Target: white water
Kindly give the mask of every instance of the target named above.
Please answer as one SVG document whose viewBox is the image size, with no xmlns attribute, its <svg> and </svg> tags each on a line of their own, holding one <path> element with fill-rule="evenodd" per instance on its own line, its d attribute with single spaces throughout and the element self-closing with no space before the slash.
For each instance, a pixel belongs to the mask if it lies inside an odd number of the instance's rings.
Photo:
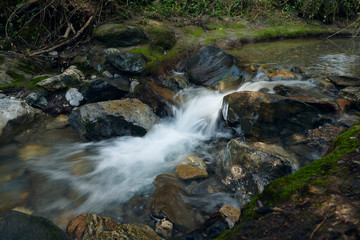
<svg viewBox="0 0 360 240">
<path fill-rule="evenodd" d="M 188 89 L 180 93 L 183 100 L 182 106 L 178 109 L 174 109 L 174 117 L 163 120 L 160 124 L 155 125 L 144 137 L 121 137 L 96 143 L 80 143 L 70 146 L 59 146 L 52 155 L 48 156 L 42 161 L 35 161 L 36 169 L 46 175 L 51 179 L 68 183 L 71 189 L 75 189 L 78 197 L 86 197 L 86 201 L 76 208 L 77 213 L 90 212 L 101 212 L 108 204 L 126 202 L 137 194 L 145 192 L 152 188 L 152 183 L 155 177 L 159 174 L 172 171 L 179 162 L 187 156 L 191 154 L 207 140 L 228 135 L 223 130 L 217 129 L 216 125 L 224 94 L 204 89 Z M 69 169 L 74 169 L 81 161 L 86 162 L 87 167 L 91 166 L 92 170 L 82 175 L 73 175 Z M 71 199 L 55 202 L 46 209 L 64 208 L 72 203 Z M 77 160 L 68 161 L 77 154 L 84 154 Z"/>
</svg>

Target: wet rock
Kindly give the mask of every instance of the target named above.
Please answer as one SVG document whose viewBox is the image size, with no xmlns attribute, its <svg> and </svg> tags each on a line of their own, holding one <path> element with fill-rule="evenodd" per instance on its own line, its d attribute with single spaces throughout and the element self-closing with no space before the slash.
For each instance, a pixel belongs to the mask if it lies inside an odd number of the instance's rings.
<svg viewBox="0 0 360 240">
<path fill-rule="evenodd" d="M 165 27 L 151 27 L 146 29 L 146 31 L 149 36 L 151 43 L 151 48 L 153 49 L 168 50 L 172 48 L 176 43 L 176 41 L 175 32 Z"/>
<path fill-rule="evenodd" d="M 123 77 L 119 77 L 121 78 L 111 79 L 99 79 L 92 82 L 90 84 L 86 91 L 85 95 L 87 100 L 91 103 L 96 102 L 120 99 L 125 96 L 125 94 L 130 91 L 129 83 L 130 85 L 129 80 Z"/>
<path fill-rule="evenodd" d="M 134 96 L 150 106 L 157 115 L 162 116 L 167 116 L 170 111 L 169 107 L 177 104 L 175 97 L 175 93 L 165 87 L 160 86 L 152 79 L 141 79 L 135 87 L 133 93 Z M 133 82 L 137 83 L 134 80 Z"/>
<path fill-rule="evenodd" d="M 186 159 L 185 163 L 181 164 L 176 167 L 176 173 L 182 180 L 186 180 L 197 179 L 206 178 L 209 176 L 206 170 L 206 165 L 202 159 L 192 156 L 191 156 Z"/>
<path fill-rule="evenodd" d="M 79 240 L 85 240 L 102 233 L 104 230 L 118 226 L 118 225 L 115 221 L 110 218 L 106 217 L 102 217 L 98 215 L 91 213 L 87 213 L 89 214 L 83 214 L 76 217 L 70 221 L 66 228 L 66 232 L 72 239 Z"/>
<path fill-rule="evenodd" d="M 166 238 L 166 239 L 171 237 L 172 235 L 173 228 L 173 224 L 169 221 L 165 219 L 162 219 L 156 223 L 156 227 L 155 232 L 161 236 L 161 237 Z"/>
<path fill-rule="evenodd" d="M 178 180 L 176 176 L 166 174 L 162 174 L 158 175 L 154 181 L 155 190 L 151 200 L 150 208 L 151 210 L 151 214 L 156 217 L 163 218 L 164 214 L 168 217 L 170 221 L 174 223 L 175 227 L 179 228 L 183 230 L 192 230 L 199 226 L 204 220 L 194 212 L 193 208 L 187 203 L 184 201 L 183 196 L 187 195 L 184 184 Z"/>
<path fill-rule="evenodd" d="M 79 55 L 81 56 L 76 56 L 72 61 L 71 63 L 74 65 L 81 67 L 82 69 L 93 70 L 94 70 L 91 61 L 91 57 L 88 55 Z"/>
<path fill-rule="evenodd" d="M 309 130 L 307 135 L 306 138 L 306 144 L 316 151 L 320 153 L 319 154 L 321 157 L 329 148 L 331 144 L 338 135 L 341 134 L 344 129 L 343 128 L 329 125 L 327 126 L 321 126 L 315 129 L 313 129 Z"/>
<path fill-rule="evenodd" d="M 225 177 L 224 183 L 237 191 L 241 192 L 241 196 L 240 203 L 243 204 L 248 202 L 252 197 L 261 192 L 262 192 L 266 184 L 275 179 L 291 173 L 295 165 L 296 167 L 296 157 L 289 153 L 279 146 L 267 144 L 260 142 L 256 142 L 251 144 L 247 144 L 240 139 L 234 139 L 229 142 L 222 160 L 217 163 L 220 170 L 222 170 Z"/>
<path fill-rule="evenodd" d="M 23 240 L 70 240 L 70 238 L 58 227 L 50 221 L 42 217 L 33 216 L 22 213 L 15 211 L 9 211 L 0 213 L 0 235 L 1 239 L 8 240 L 12 239 Z"/>
<path fill-rule="evenodd" d="M 66 100 L 70 103 L 71 106 L 79 106 L 84 99 L 84 98 L 80 92 L 75 88 L 71 88 L 66 92 L 65 96 Z"/>
<path fill-rule="evenodd" d="M 30 105 L 34 107 L 39 107 L 37 108 L 44 109 L 48 104 L 48 100 L 44 97 L 48 95 L 47 94 L 46 92 L 35 92 L 31 93 L 27 96 L 26 96 L 24 100 Z"/>
<path fill-rule="evenodd" d="M 336 102 L 338 106 L 338 109 L 337 114 L 340 115 L 346 112 L 350 109 L 351 105 L 351 102 L 349 100 L 345 99 L 337 99 Z"/>
<path fill-rule="evenodd" d="M 74 66 L 71 66 L 62 73 L 62 74 L 51 77 L 41 81 L 36 85 L 42 87 L 49 91 L 53 92 L 61 90 L 73 85 L 79 84 L 83 81 L 85 77 L 83 73 Z"/>
<path fill-rule="evenodd" d="M 315 107 L 308 104 L 295 98 L 289 98 L 271 94 L 259 92 L 244 91 L 230 94 L 224 97 L 223 107 L 222 108 L 223 116 L 227 124 L 235 129 L 239 133 L 253 136 L 262 139 L 285 135 L 295 132 L 301 132 L 312 128 L 312 127 L 319 119 L 320 110 Z"/>
<path fill-rule="evenodd" d="M 218 82 L 225 79 L 229 82 L 233 81 L 241 83 L 241 79 L 240 77 L 242 72 L 235 64 L 236 60 L 233 56 L 228 54 L 220 48 L 213 46 L 207 46 L 202 48 L 188 60 L 186 67 L 186 72 L 188 75 L 190 81 L 198 85 L 212 86 L 216 86 Z"/>
<path fill-rule="evenodd" d="M 226 204 L 222 206 L 219 211 L 223 216 L 228 223 L 229 224 L 229 228 L 232 228 L 239 219 L 241 214 L 241 213 L 240 209 L 236 208 L 232 206 Z"/>
<path fill-rule="evenodd" d="M 306 73 L 304 71 L 301 67 L 297 66 L 293 66 L 295 67 L 292 67 L 290 71 L 297 74 L 302 74 L 302 75 Z"/>
<path fill-rule="evenodd" d="M 273 89 L 275 93 L 282 96 L 286 96 L 296 94 L 298 94 L 298 91 L 291 87 L 283 85 L 276 85 Z"/>
<path fill-rule="evenodd" d="M 269 76 L 272 80 L 276 81 L 281 80 L 291 80 L 295 79 L 295 78 L 294 74 L 287 72 L 276 70 L 276 71 L 269 74 Z"/>
<path fill-rule="evenodd" d="M 21 160 L 29 160 L 35 157 L 43 156 L 49 153 L 50 152 L 50 148 L 44 146 L 38 145 L 28 145 L 20 149 L 18 155 Z"/>
<path fill-rule="evenodd" d="M 145 66 L 146 62 L 145 58 L 142 54 L 138 53 L 124 52 L 124 53 L 108 55 L 107 57 L 107 61 L 116 68 L 120 71 L 123 72 L 133 74 L 137 74 L 141 73 L 145 70 Z"/>
<path fill-rule="evenodd" d="M 335 93 L 338 91 L 336 87 L 329 79 L 325 78 L 316 78 L 311 80 L 318 84 L 316 85 L 319 86 L 323 91 Z"/>
<path fill-rule="evenodd" d="M 8 99 L 4 98 L 5 99 L 0 99 L 0 141 L 7 140 L 11 136 L 24 129 L 26 126 L 34 121 L 39 113 L 39 110 L 34 109 L 25 102 L 24 101 Z"/>
<path fill-rule="evenodd" d="M 81 137 L 90 140 L 100 140 L 116 136 L 131 135 L 142 136 L 158 122 L 158 117 L 152 112 L 151 108 L 137 99 L 126 99 L 122 100 L 117 100 L 87 104 L 73 111 L 69 117 L 69 124 L 79 133 Z"/>
<path fill-rule="evenodd" d="M 168 76 L 162 80 L 162 83 L 167 87 L 174 91 L 178 91 L 186 88 L 189 87 L 190 84 L 188 80 L 186 75 L 183 73 L 179 73 L 169 76 Z"/>
<path fill-rule="evenodd" d="M 120 225 L 108 230 L 105 230 L 101 233 L 97 235 L 90 238 L 88 239 L 91 240 L 111 240 L 115 239 L 136 240 L 161 240 L 161 239 L 156 233 L 153 229 L 146 225 L 125 224 L 121 225 Z"/>
<path fill-rule="evenodd" d="M 120 24 L 104 24 L 99 26 L 94 30 L 93 34 L 95 38 L 104 42 L 107 46 L 112 47 L 125 47 L 138 45 L 145 42 L 146 38 L 145 34 L 138 28 L 134 26 L 127 26 Z"/>
<path fill-rule="evenodd" d="M 337 103 L 332 99 L 328 98 L 324 98 L 308 96 L 292 95 L 288 95 L 287 97 L 292 100 L 302 102 L 309 105 L 314 107 L 323 113 L 336 113 L 339 111 L 339 107 Z"/>
<path fill-rule="evenodd" d="M 353 108 L 360 110 L 360 87 L 346 87 L 339 92 L 339 96 L 340 96 L 350 101 Z M 359 82 L 360 84 L 360 81 Z"/>
<path fill-rule="evenodd" d="M 328 76 L 328 79 L 337 86 L 340 87 L 359 87 L 360 85 L 360 79 L 358 78 L 351 77 L 345 76 Z"/>
<path fill-rule="evenodd" d="M 46 123 L 46 124 L 45 128 L 49 130 L 56 129 L 60 129 L 65 127 L 69 125 L 69 123 L 68 119 L 69 119 L 68 115 L 60 114 L 60 115 Z"/>
</svg>

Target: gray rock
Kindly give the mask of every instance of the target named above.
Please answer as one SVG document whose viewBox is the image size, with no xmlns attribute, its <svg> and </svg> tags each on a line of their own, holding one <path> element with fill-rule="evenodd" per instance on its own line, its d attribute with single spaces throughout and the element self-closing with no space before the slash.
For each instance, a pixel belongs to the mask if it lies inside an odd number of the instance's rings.
<svg viewBox="0 0 360 240">
<path fill-rule="evenodd" d="M 138 45 L 145 42 L 146 38 L 145 34 L 138 28 L 134 26 L 127 26 L 120 24 L 105 24 L 100 26 L 99 26 L 94 30 L 93 34 L 95 38 L 104 42 L 107 46 L 112 47 L 125 47 Z"/>
<path fill-rule="evenodd" d="M 100 140 L 116 136 L 131 135 L 142 136 L 156 124 L 159 120 L 157 116 L 152 112 L 151 108 L 137 99 L 126 99 L 122 100 L 117 100 L 87 104 L 73 111 L 69 117 L 69 124 L 79 133 L 81 137 L 90 140 Z"/>
<path fill-rule="evenodd" d="M 39 111 L 33 108 L 23 101 L 18 100 L 6 99 L 0 99 L 0 141 L 7 139 L 12 135 L 24 129 L 24 127 L 34 121 Z"/>
<path fill-rule="evenodd" d="M 111 100 L 121 99 L 130 90 L 130 86 L 129 80 L 123 77 L 119 78 L 113 79 L 99 79 L 92 82 L 90 84 L 86 91 L 85 95 L 87 100 L 91 103 L 94 102 L 106 101 Z"/>
<path fill-rule="evenodd" d="M 12 56 L 5 54 L 1 54 L 0 52 L 0 85 L 6 84 L 10 84 L 16 81 L 18 82 L 23 80 L 30 79 L 33 77 L 33 73 L 35 69 L 34 66 L 31 65 L 32 63 L 20 58 L 16 58 Z"/>
<path fill-rule="evenodd" d="M 241 78 L 242 72 L 235 64 L 236 58 L 228 54 L 220 48 L 213 46 L 207 46 L 202 48 L 194 55 L 188 60 L 186 67 L 186 72 L 189 76 L 189 80 L 194 83 L 199 85 L 212 86 L 216 86 L 218 82 L 222 80 L 226 80 L 226 82 L 230 82 L 234 81 L 239 83 L 243 80 Z"/>
<path fill-rule="evenodd" d="M 134 74 L 138 74 L 144 71 L 145 67 L 146 61 L 143 55 L 139 53 L 133 53 L 127 52 L 125 53 L 115 54 L 107 56 L 107 59 L 110 63 L 112 65 L 118 69 L 119 70 L 123 72 Z"/>
<path fill-rule="evenodd" d="M 71 106 L 79 106 L 80 104 L 84 99 L 84 98 L 80 92 L 75 88 L 70 88 L 66 93 L 65 97 L 68 102 L 69 102 Z"/>
<path fill-rule="evenodd" d="M 49 91 L 53 92 L 61 90 L 73 85 L 75 85 L 81 83 L 85 78 L 84 74 L 74 66 L 71 66 L 62 73 L 62 74 L 51 77 L 44 80 L 40 81 L 37 85 L 44 88 Z"/>
<path fill-rule="evenodd" d="M 350 101 L 353 107 L 359 110 L 360 110 L 360 87 L 346 87 L 339 92 L 339 96 L 341 96 Z"/>
<path fill-rule="evenodd" d="M 31 93 L 27 96 L 26 96 L 24 100 L 30 105 L 34 107 L 37 107 L 43 109 L 48 105 L 48 102 L 45 97 L 47 95 L 44 93 L 35 92 Z"/>
<path fill-rule="evenodd" d="M 58 227 L 50 221 L 42 217 L 33 216 L 22 213 L 15 211 L 9 211 L 7 212 L 0 213 L 0 238 L 6 240 L 14 240 L 12 239 L 21 240 L 70 240 L 70 238 Z"/>
<path fill-rule="evenodd" d="M 328 79 L 337 86 L 342 87 L 351 87 L 349 86 L 355 87 L 359 87 L 360 85 L 360 78 L 356 78 L 347 76 L 328 76 Z"/>
</svg>

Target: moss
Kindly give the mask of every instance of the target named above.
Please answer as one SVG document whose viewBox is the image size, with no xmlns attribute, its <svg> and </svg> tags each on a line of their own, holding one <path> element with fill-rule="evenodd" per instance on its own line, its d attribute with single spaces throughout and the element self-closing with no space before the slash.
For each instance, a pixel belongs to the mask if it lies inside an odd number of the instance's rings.
<svg viewBox="0 0 360 240">
<path fill-rule="evenodd" d="M 184 29 L 185 33 L 187 33 L 191 35 L 199 38 L 200 37 L 204 36 L 204 30 L 200 27 L 188 27 Z"/>
<path fill-rule="evenodd" d="M 2 55 L 0 55 L 0 65 L 4 63 L 5 57 Z"/>
<path fill-rule="evenodd" d="M 36 84 L 45 79 L 49 78 L 49 76 L 39 76 L 41 77 L 37 77 L 32 79 L 25 85 L 24 86 L 25 88 L 34 89 L 39 89 L 41 88 L 36 85 Z"/>
<path fill-rule="evenodd" d="M 12 71 L 8 71 L 7 74 L 16 81 L 13 82 L 16 83 L 20 83 L 24 81 L 26 79 L 24 75 L 16 73 L 17 72 Z"/>
</svg>

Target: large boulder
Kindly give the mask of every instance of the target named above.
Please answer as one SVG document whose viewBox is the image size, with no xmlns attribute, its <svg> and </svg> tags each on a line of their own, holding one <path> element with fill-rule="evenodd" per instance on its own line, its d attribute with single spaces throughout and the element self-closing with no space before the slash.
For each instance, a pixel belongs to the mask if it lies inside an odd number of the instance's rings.
<svg viewBox="0 0 360 240">
<path fill-rule="evenodd" d="M 359 87 L 360 85 L 360 79 L 358 78 L 351 77 L 347 76 L 328 76 L 328 79 L 337 86 L 340 87 Z"/>
<path fill-rule="evenodd" d="M 62 90 L 70 86 L 78 84 L 82 82 L 85 78 L 84 74 L 74 66 L 72 66 L 67 69 L 61 74 L 45 79 L 36 84 L 36 85 L 44 88 L 49 91 L 53 92 L 57 91 Z"/>
<path fill-rule="evenodd" d="M 134 26 L 125 26 L 121 24 L 105 24 L 100 26 L 99 26 L 94 30 L 93 34 L 95 38 L 104 42 L 107 46 L 112 47 L 125 47 L 138 45 L 146 41 L 146 37 L 144 33 L 138 28 Z"/>
<path fill-rule="evenodd" d="M 22 130 L 29 124 L 33 122 L 36 118 L 40 111 L 33 108 L 23 101 L 4 98 L 0 100 L 0 142 L 7 139 L 8 140 L 10 136 Z"/>
<path fill-rule="evenodd" d="M 65 240 L 70 240 L 70 238 L 58 227 L 50 221 L 42 217 L 33 216 L 22 213 L 15 211 L 9 211 L 0 213 L 0 239 L 7 240 Z"/>
<path fill-rule="evenodd" d="M 96 102 L 112 100 L 121 99 L 128 91 L 129 93 L 130 84 L 129 80 L 125 78 L 121 77 L 122 78 L 110 79 L 99 79 L 92 82 L 91 82 L 86 91 L 85 96 L 89 103 Z"/>
<path fill-rule="evenodd" d="M 224 97 L 222 109 L 223 117 L 228 125 L 234 128 L 239 133 L 256 137 L 260 139 L 285 135 L 295 132 L 304 132 L 312 127 L 319 119 L 319 114 L 321 111 L 314 106 L 295 98 L 294 99 L 277 95 L 260 92 L 245 91 L 241 92 L 235 92 Z"/>
<path fill-rule="evenodd" d="M 159 119 L 153 112 L 151 108 L 137 99 L 126 99 L 122 100 L 117 100 L 87 104 L 73 111 L 69 117 L 69 124 L 79 133 L 81 137 L 90 140 L 100 140 L 116 136 L 129 135 L 143 136 L 147 131 L 151 129 L 153 125 L 157 123 Z"/>
<path fill-rule="evenodd" d="M 176 42 L 175 32 L 165 27 L 150 27 L 146 29 L 146 31 L 149 36 L 151 43 L 151 47 L 152 49 L 167 50 L 171 49 L 175 44 Z"/>
<path fill-rule="evenodd" d="M 145 69 L 146 62 L 145 58 L 142 54 L 138 53 L 124 52 L 125 53 L 107 55 L 107 59 L 109 63 L 122 72 L 133 74 L 138 74 L 144 71 Z"/>
<path fill-rule="evenodd" d="M 163 240 L 156 233 L 153 229 L 146 225 L 124 224 L 123 224 L 110 229 L 108 229 L 97 235 L 87 239 L 92 240 L 111 240 L 115 239 L 134 240 Z"/>
<path fill-rule="evenodd" d="M 243 204 L 247 203 L 252 197 L 261 192 L 262 192 L 266 184 L 275 179 L 292 173 L 293 168 L 297 167 L 296 157 L 289 153 L 281 147 L 261 142 L 257 142 L 250 144 L 245 143 L 242 139 L 233 139 L 228 144 L 225 150 L 223 157 L 218 163 L 218 168 L 222 173 L 225 178 L 223 182 L 234 190 L 240 191 L 241 193 L 240 203 Z"/>
<path fill-rule="evenodd" d="M 235 64 L 236 60 L 234 56 L 228 54 L 220 48 L 213 46 L 207 46 L 202 48 L 189 59 L 186 66 L 186 72 L 188 75 L 190 81 L 198 85 L 212 86 L 216 86 L 219 81 L 224 80 L 228 82 L 241 82 L 241 78 L 242 72 Z"/>
</svg>

